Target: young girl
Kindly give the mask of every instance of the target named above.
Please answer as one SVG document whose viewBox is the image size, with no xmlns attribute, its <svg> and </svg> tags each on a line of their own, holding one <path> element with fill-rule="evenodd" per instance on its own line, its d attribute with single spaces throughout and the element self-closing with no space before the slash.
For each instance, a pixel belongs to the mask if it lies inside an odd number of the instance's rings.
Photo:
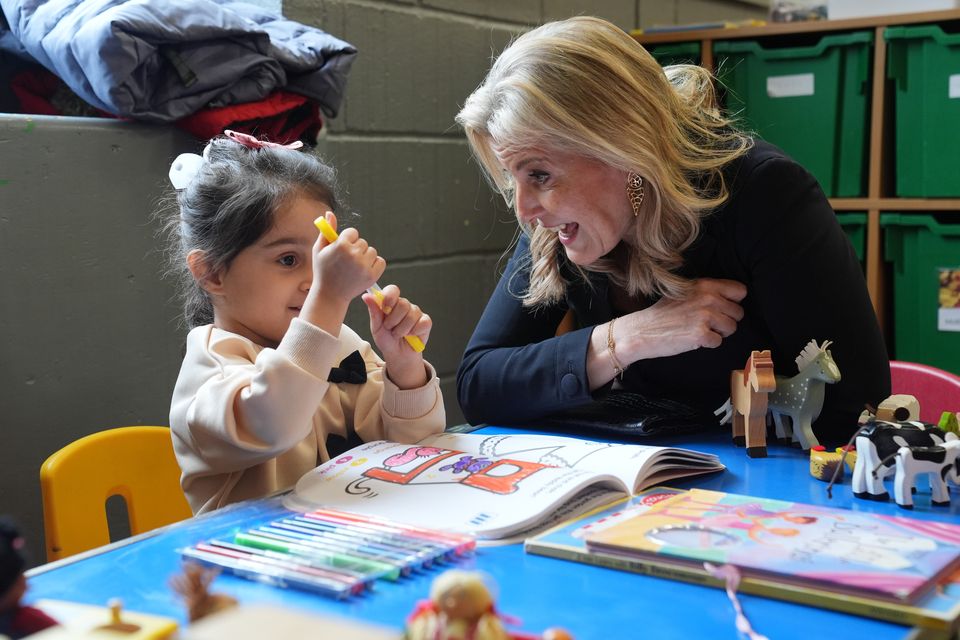
<svg viewBox="0 0 960 640">
<path fill-rule="evenodd" d="M 383 289 L 382 311 L 371 294 L 361 296 L 369 312 L 371 333 L 384 359 L 343 322 L 349 302 L 370 287 L 385 270 L 385 262 L 354 229 L 345 229 L 332 244 L 319 235 L 313 221 L 322 213 L 335 228 L 338 203 L 334 170 L 315 157 L 295 150 L 299 145 L 281 146 L 229 131 L 209 143 L 202 157 L 190 154 L 178 157 L 170 171 L 179 204 L 164 223 L 171 241 L 173 267 L 181 276 L 189 332 L 183 364 L 173 393 L 170 421 L 175 452 L 182 470 L 181 484 L 195 514 L 292 486 L 301 475 L 328 458 L 327 436 L 367 440 L 384 438 L 410 444 L 445 427 L 445 412 L 436 372 L 403 338 L 409 334 L 428 341 L 432 320 L 391 285 Z"/>
</svg>

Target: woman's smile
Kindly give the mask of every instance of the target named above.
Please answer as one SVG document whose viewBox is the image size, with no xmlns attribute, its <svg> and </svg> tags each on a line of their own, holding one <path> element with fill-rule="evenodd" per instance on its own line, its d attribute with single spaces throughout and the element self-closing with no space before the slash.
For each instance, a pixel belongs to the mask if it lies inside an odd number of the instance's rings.
<svg viewBox="0 0 960 640">
<path fill-rule="evenodd" d="M 558 238 L 561 243 L 566 246 L 573 242 L 576 236 L 580 226 L 576 223 L 567 223 L 558 227 Z"/>
</svg>

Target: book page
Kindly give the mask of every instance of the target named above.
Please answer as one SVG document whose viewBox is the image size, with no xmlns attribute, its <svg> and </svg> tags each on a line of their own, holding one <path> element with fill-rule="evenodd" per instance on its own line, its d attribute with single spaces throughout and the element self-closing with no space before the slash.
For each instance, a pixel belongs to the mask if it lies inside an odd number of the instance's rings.
<svg viewBox="0 0 960 640">
<path fill-rule="evenodd" d="M 487 458 L 501 457 L 534 462 L 562 468 L 584 470 L 615 475 L 634 493 L 668 480 L 725 469 L 716 456 L 684 449 L 631 444 L 597 442 L 561 436 L 530 434 L 502 434 L 498 435 L 443 433 L 426 438 L 419 443 L 468 452 L 476 456 Z"/>
<path fill-rule="evenodd" d="M 552 514 L 557 508 L 586 487 L 592 485 L 615 491 L 620 498 L 629 492 L 615 476 L 580 469 L 553 467 L 536 462 L 481 457 L 441 447 L 374 441 L 355 448 L 305 474 L 284 500 L 286 508 L 304 511 L 324 507 L 380 516 L 415 525 L 469 533 L 480 538 L 501 538 L 531 527 Z"/>
</svg>

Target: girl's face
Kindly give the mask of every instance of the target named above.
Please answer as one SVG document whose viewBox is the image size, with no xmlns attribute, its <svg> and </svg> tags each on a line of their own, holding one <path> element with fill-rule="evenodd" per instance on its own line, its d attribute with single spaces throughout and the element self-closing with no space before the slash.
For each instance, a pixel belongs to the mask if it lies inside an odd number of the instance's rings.
<svg viewBox="0 0 960 640">
<path fill-rule="evenodd" d="M 501 165 L 512 175 L 515 186 L 515 211 L 520 222 L 529 225 L 538 224 L 556 233 L 570 261 L 582 266 L 588 266 L 615 248 L 626 236 L 634 221 L 633 212 L 626 193 L 627 173 L 598 161 L 589 158 L 555 150 L 533 148 L 505 154 L 494 148 Z"/>
<path fill-rule="evenodd" d="M 303 196 L 297 196 L 276 211 L 273 227 L 255 242 L 238 253 L 228 267 L 214 277 L 206 286 L 213 302 L 215 326 L 243 336 L 264 347 L 276 347 L 287 330 L 292 319 L 298 316 L 313 280 L 312 249 L 319 235 L 312 221 L 331 208 L 327 203 Z"/>
</svg>

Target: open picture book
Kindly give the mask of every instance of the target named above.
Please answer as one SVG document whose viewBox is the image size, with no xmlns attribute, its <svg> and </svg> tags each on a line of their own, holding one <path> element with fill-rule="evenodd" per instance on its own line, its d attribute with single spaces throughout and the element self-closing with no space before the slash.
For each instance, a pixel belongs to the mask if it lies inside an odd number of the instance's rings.
<svg viewBox="0 0 960 640">
<path fill-rule="evenodd" d="M 382 441 L 364 443 L 306 473 L 284 499 L 284 505 L 291 510 L 306 511 L 324 507 L 384 517 L 409 524 L 466 533 L 488 540 L 521 537 L 659 483 L 672 479 L 723 470 L 717 456 L 676 448 L 594 442 L 558 436 L 517 434 L 498 435 L 443 433 L 411 445 Z"/>
<path fill-rule="evenodd" d="M 526 540 L 526 552 L 649 575 L 724 588 L 724 580 L 708 572 L 703 563 L 736 565 L 741 576 L 739 591 L 901 623 L 956 632 L 960 626 L 960 526 L 944 523 L 695 489 L 685 490 L 657 487 L 625 500 L 598 509 Z"/>
</svg>

